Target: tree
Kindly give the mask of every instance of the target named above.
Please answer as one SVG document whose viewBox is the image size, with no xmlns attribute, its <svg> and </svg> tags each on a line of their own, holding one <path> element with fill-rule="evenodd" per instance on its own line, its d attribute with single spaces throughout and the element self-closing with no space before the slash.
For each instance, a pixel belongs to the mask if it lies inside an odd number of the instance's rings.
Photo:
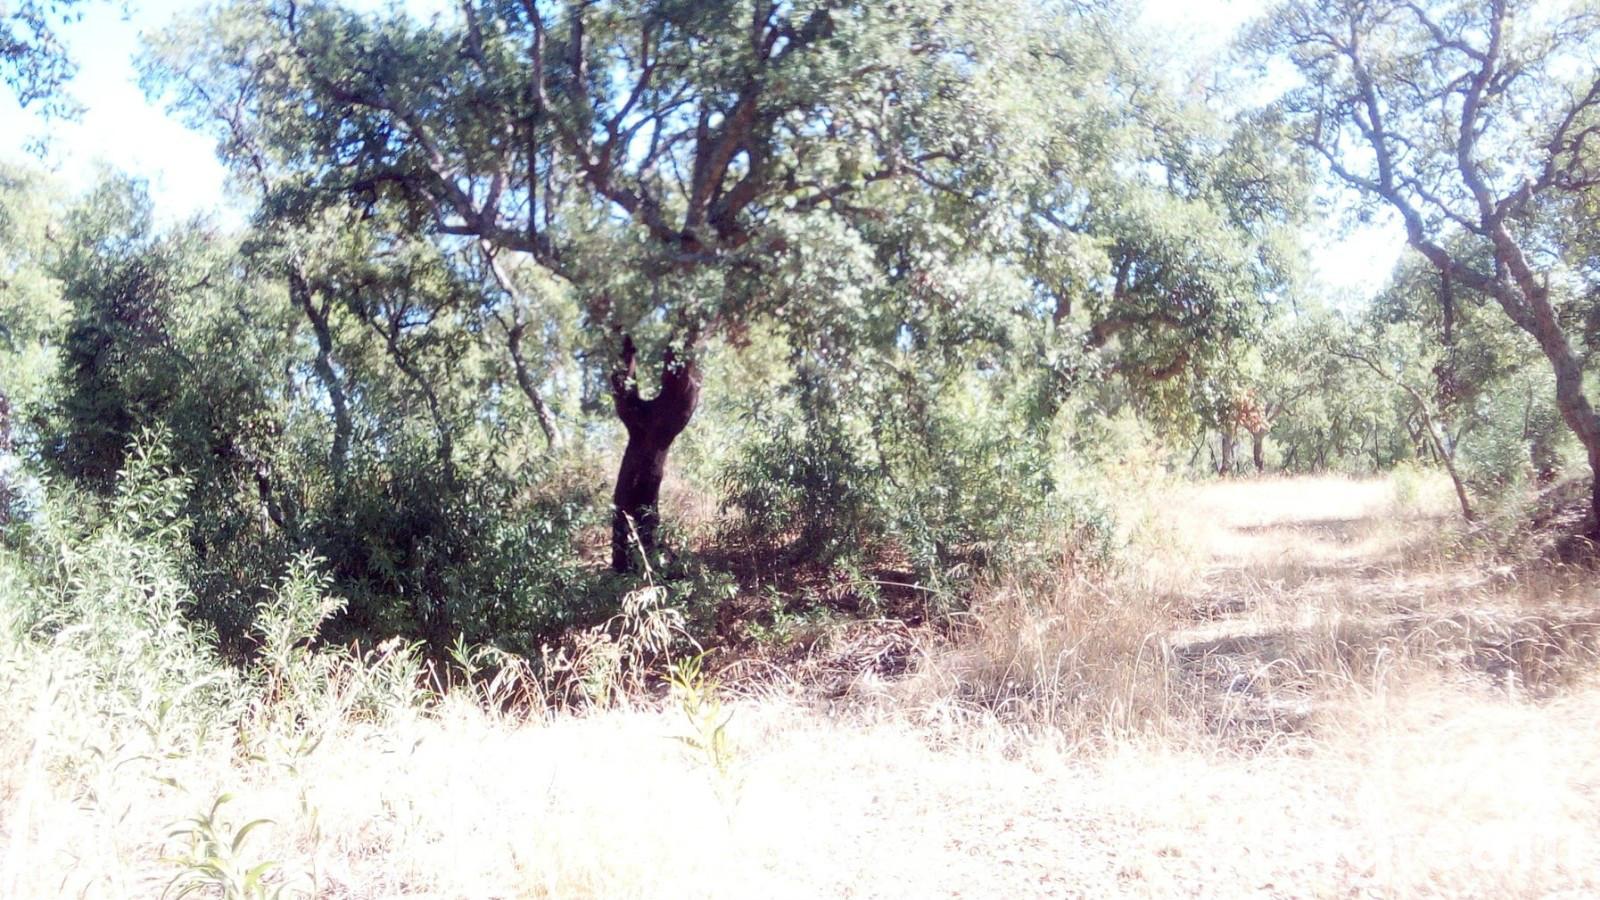
<svg viewBox="0 0 1600 900">
<path fill-rule="evenodd" d="M 1439 407 L 1437 396 L 1416 374 L 1417 369 L 1427 372 L 1438 371 L 1439 363 L 1429 366 L 1410 360 L 1403 344 L 1416 344 L 1394 333 L 1402 329 L 1392 327 L 1387 329 L 1366 329 L 1326 348 L 1333 355 L 1363 365 L 1384 382 L 1403 392 L 1416 418 L 1427 447 L 1443 466 L 1450 478 L 1464 519 L 1468 522 L 1476 520 L 1472 504 L 1456 458 L 1457 439 L 1448 431 L 1447 422 Z"/>
<path fill-rule="evenodd" d="M 626 569 L 631 535 L 653 547 L 659 487 L 671 446 L 694 415 L 701 389 L 700 354 L 707 340 L 808 298 L 795 296 L 778 260 L 806 256 L 810 267 L 832 265 L 828 219 L 857 220 L 888 215 L 897 208 L 896 185 L 960 193 L 960 180 L 992 162 L 1017 77 L 1008 66 L 1012 31 L 1026 20 L 1020 7 L 1001 1 L 953 6 L 928 0 L 892 5 L 857 3 L 524 2 L 464 4 L 459 19 L 422 25 L 406 17 L 366 18 L 328 4 L 239 2 L 221 11 L 212 28 L 221 40 L 167 57 L 165 73 L 226 92 L 212 105 L 237 110 L 254 142 L 312 188 L 374 206 L 395 204 L 437 239 L 481 242 L 494 259 L 513 253 L 570 283 L 583 305 L 592 343 L 615 355 L 610 382 L 614 408 L 628 435 L 614 494 L 613 564 Z M 225 135 L 225 150 L 239 160 L 239 141 Z M 659 376 L 647 378 L 643 364 L 659 359 Z"/>
<path fill-rule="evenodd" d="M 1319 154 L 1340 182 L 1399 213 L 1411 246 L 1453 285 L 1491 296 L 1512 324 L 1533 339 L 1555 375 L 1557 409 L 1584 449 L 1596 480 L 1591 492 L 1592 529 L 1600 538 L 1600 422 L 1584 383 L 1589 354 L 1572 342 L 1574 293 L 1562 280 L 1558 254 L 1539 238 L 1541 207 L 1560 198 L 1590 197 L 1600 188 L 1600 80 L 1586 64 L 1600 34 L 1600 12 L 1585 7 L 1569 14 L 1544 6 L 1496 0 L 1484 3 L 1412 2 L 1397 0 L 1295 0 L 1278 8 L 1255 35 L 1254 44 L 1263 55 L 1285 54 L 1304 78 L 1280 101 L 1306 147 Z"/>
<path fill-rule="evenodd" d="M 1254 345 L 1249 359 L 1241 366 L 1243 384 L 1239 407 L 1239 423 L 1251 436 L 1253 465 L 1258 475 L 1266 471 L 1266 440 L 1281 417 L 1291 413 L 1299 403 L 1319 387 L 1319 357 L 1316 347 L 1305 337 L 1308 327 L 1300 312 L 1279 317 L 1271 322 Z"/>
<path fill-rule="evenodd" d="M 1232 347 L 1257 336 L 1273 305 L 1293 283 L 1300 252 L 1293 236 L 1307 209 L 1305 168 L 1278 121 L 1246 113 L 1226 117 L 1174 93 L 1158 78 L 1112 58 L 1097 75 L 1112 87 L 1108 97 L 1073 89 L 1079 120 L 1059 127 L 1046 147 L 1045 174 L 1030 185 L 1026 214 L 1018 224 L 1023 246 L 1014 252 L 1025 264 L 1056 333 L 1043 352 L 1057 358 L 1066 384 L 1098 372 L 1119 377 L 1156 418 L 1188 415 L 1208 370 L 1227 368 Z"/>
<path fill-rule="evenodd" d="M 66 312 L 50 270 L 49 222 L 54 211 L 50 190 L 36 173 L 0 165 L 0 526 L 9 525 L 21 493 L 18 466 L 22 446 L 33 441 L 28 424 L 32 412 L 48 392 L 52 337 Z"/>
</svg>

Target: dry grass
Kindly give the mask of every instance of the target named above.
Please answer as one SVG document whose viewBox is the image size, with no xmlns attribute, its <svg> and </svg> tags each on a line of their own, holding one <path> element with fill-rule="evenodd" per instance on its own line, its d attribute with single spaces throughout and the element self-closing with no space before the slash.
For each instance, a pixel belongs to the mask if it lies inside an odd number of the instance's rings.
<svg viewBox="0 0 1600 900">
<path fill-rule="evenodd" d="M 157 897 L 182 866 L 164 860 L 188 849 L 168 831 L 227 791 L 234 822 L 270 817 L 241 844 L 241 862 L 276 861 L 271 880 L 295 892 L 331 897 L 1068 896 L 1591 895 L 1600 889 L 1600 756 L 1592 752 L 1600 689 L 1595 683 L 1595 592 L 1570 572 L 1539 577 L 1462 563 L 1436 549 L 1450 509 L 1437 484 L 1324 478 L 1247 481 L 1169 491 L 1125 571 L 1105 580 L 997 584 L 952 641 L 922 642 L 913 675 L 896 681 L 862 673 L 841 696 L 769 692 L 730 701 L 732 764 L 722 772 L 684 738 L 696 729 L 673 704 L 516 722 L 457 698 L 436 712 L 370 725 L 342 721 L 306 747 L 280 736 L 241 748 L 235 735 L 216 736 L 176 754 L 156 739 L 132 737 L 100 757 L 83 755 L 81 714 L 54 704 L 46 672 L 0 712 L 0 896 Z"/>
<path fill-rule="evenodd" d="M 990 589 L 957 627 L 953 641 L 928 654 L 909 679 L 892 694 L 896 706 L 935 721 L 965 718 L 1049 732 L 1072 743 L 1105 743 L 1153 731 L 1170 732 L 1175 722 L 1172 672 L 1165 634 L 1173 619 L 1174 602 L 1165 594 L 1131 589 L 1120 579 L 1097 583 L 1081 578 L 1063 578 L 1037 583 L 1013 580 Z"/>
</svg>

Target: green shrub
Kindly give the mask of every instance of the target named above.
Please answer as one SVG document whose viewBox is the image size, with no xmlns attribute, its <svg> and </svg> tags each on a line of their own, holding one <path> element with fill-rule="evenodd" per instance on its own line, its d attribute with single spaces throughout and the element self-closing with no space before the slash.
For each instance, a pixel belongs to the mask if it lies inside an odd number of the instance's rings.
<svg viewBox="0 0 1600 900">
<path fill-rule="evenodd" d="M 190 721 L 201 734 L 207 725 L 227 721 L 242 707 L 245 685 L 238 672 L 223 663 L 213 632 L 192 617 L 194 598 L 185 580 L 188 552 L 185 523 L 178 510 L 186 483 L 174 473 L 160 435 L 147 435 L 133 446 L 111 497 L 104 500 L 69 494 L 47 497 L 23 546 L 0 557 L 0 603 L 19 651 L 37 655 L 62 674 L 60 688 L 75 702 L 106 717 L 144 721 Z"/>
<path fill-rule="evenodd" d="M 1547 483 L 1572 466 L 1571 454 L 1576 445 L 1554 407 L 1552 378 L 1542 371 L 1523 370 L 1480 397 L 1479 417 L 1461 440 L 1462 474 L 1476 494 L 1493 502 L 1518 495 L 1535 484 Z"/>
<path fill-rule="evenodd" d="M 759 408 L 746 421 L 749 438 L 719 475 L 723 509 L 739 512 L 739 527 L 759 544 L 771 548 L 781 547 L 790 560 L 813 559 L 827 562 L 859 551 L 864 541 L 874 537 L 875 511 L 880 503 L 877 474 L 865 463 L 866 451 L 836 416 L 803 418 L 795 412 Z"/>
<path fill-rule="evenodd" d="M 856 407 L 868 411 L 851 416 L 803 391 L 799 405 L 751 416 L 748 437 L 719 475 L 724 507 L 740 514 L 736 524 L 761 547 L 780 548 L 789 561 L 812 560 L 848 566 L 877 553 L 906 559 L 920 585 L 940 594 L 1001 568 L 1061 564 L 1063 554 L 1078 562 L 1108 563 L 1114 530 L 1109 508 L 1060 480 L 1062 449 L 1054 448 L 1046 430 L 1029 424 L 1019 411 L 960 397 L 914 410 L 892 397 Z"/>
<path fill-rule="evenodd" d="M 593 481 L 559 471 L 537 470 L 520 475 L 446 473 L 420 454 L 365 471 L 342 502 L 329 504 L 311 525 L 304 547 L 328 561 L 334 586 L 350 603 L 335 625 L 341 637 L 381 639 L 399 635 L 424 637 L 439 651 L 460 634 L 473 643 L 491 641 L 512 652 L 529 653 L 562 629 L 593 617 L 588 576 L 580 564 L 576 536 L 602 512 Z"/>
</svg>

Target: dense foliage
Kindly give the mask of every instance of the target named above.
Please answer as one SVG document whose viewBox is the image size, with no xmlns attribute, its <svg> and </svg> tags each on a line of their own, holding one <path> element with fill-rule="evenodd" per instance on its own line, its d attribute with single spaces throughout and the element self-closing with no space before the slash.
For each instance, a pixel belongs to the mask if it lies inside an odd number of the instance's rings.
<svg viewBox="0 0 1600 900">
<path fill-rule="evenodd" d="M 976 2 L 471 2 L 431 20 L 318 3 L 232 0 L 149 40 L 147 88 L 216 139 L 249 222 L 158 225 L 145 186 L 118 174 L 75 194 L 21 167 L 0 170 L 0 501 L 8 564 L 43 573 L 85 564 L 48 561 L 121 532 L 65 522 L 159 522 L 159 585 L 145 596 L 236 655 L 262 652 L 261 619 L 289 578 L 337 597 L 324 639 L 420 638 L 437 654 L 464 640 L 534 656 L 613 615 L 644 584 L 668 598 L 695 638 L 741 640 L 798 608 L 922 615 L 958 607 L 974 583 L 1002 571 L 1114 564 L 1120 525 L 1111 514 L 1106 474 L 1133 461 L 1183 475 L 1440 465 L 1453 477 L 1465 518 L 1599 465 L 1585 373 L 1597 330 L 1593 116 L 1598 92 L 1570 65 L 1596 38 L 1584 16 L 1498 38 L 1522 9 L 1443 4 L 1289 3 L 1251 35 L 1251 52 L 1293 62 L 1305 81 L 1257 109 L 1216 102 L 1156 59 L 1129 13 L 1099 4 Z M 1302 245 L 1324 171 L 1400 211 L 1416 248 L 1365 308 L 1324 298 L 1302 272 Z M 25 99 L 63 77 L 56 39 L 42 30 L 0 56 Z M 48 26 L 65 6 L 23 5 L 6 27 Z M 55 612 L 37 610 L 24 625 L 48 630 Z"/>
</svg>

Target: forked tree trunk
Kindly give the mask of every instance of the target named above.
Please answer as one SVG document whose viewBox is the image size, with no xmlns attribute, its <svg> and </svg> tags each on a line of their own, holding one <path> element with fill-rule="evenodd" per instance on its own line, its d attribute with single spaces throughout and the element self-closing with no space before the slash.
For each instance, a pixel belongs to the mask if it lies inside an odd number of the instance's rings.
<svg viewBox="0 0 1600 900">
<path fill-rule="evenodd" d="M 612 373 L 612 388 L 617 414 L 629 434 L 613 493 L 612 568 L 619 573 L 632 570 L 635 550 L 647 556 L 656 548 L 659 495 L 671 445 L 690 421 L 697 406 L 701 379 L 693 358 L 679 360 L 670 349 L 666 352 L 657 395 L 648 401 L 641 398 L 635 376 L 635 348 L 630 338 L 624 338 L 621 365 Z"/>
</svg>

